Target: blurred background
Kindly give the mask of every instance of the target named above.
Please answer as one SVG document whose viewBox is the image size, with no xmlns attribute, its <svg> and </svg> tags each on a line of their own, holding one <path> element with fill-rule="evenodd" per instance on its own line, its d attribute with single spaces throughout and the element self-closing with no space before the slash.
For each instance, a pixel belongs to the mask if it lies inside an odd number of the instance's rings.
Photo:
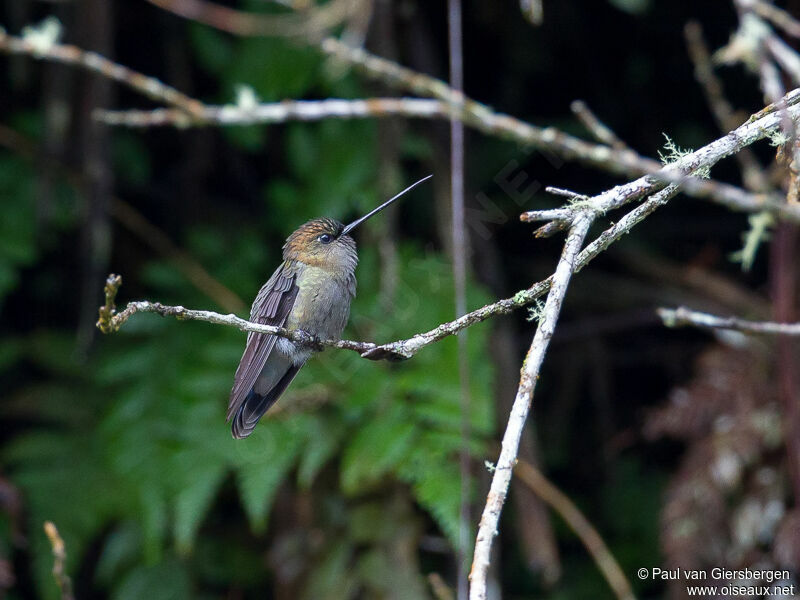
<svg viewBox="0 0 800 600">
<path fill-rule="evenodd" d="M 234 127 L 128 129 L 101 125 L 91 115 L 96 108 L 154 108 L 154 103 L 108 80 L 71 66 L 0 53 L 0 355 L 2 442 L 0 449 L 0 597 L 58 598 L 44 520 L 55 522 L 67 546 L 66 568 L 79 599 L 276 598 L 447 598 L 455 585 L 459 522 L 461 418 L 457 340 L 449 337 L 402 363 L 369 362 L 350 352 L 329 349 L 312 360 L 249 440 L 233 441 L 224 419 L 227 398 L 246 335 L 232 328 L 138 314 L 113 336 L 103 336 L 94 327 L 107 273 L 124 276 L 117 302 L 144 299 L 247 316 L 254 295 L 280 262 L 282 241 L 300 224 L 319 215 L 349 221 L 429 172 L 436 177 L 359 230 L 359 285 L 346 338 L 382 342 L 409 337 L 455 317 L 450 253 L 449 134 L 447 122 L 390 118 Z M 584 513 L 608 545 L 639 598 L 682 598 L 685 588 L 635 577 L 639 567 L 800 568 L 800 473 L 791 474 L 782 424 L 787 408 L 797 401 L 797 346 L 768 339 L 664 328 L 654 308 L 679 305 L 751 318 L 791 320 L 796 302 L 796 231 L 781 225 L 760 245 L 749 271 L 733 258 L 751 227 L 747 216 L 680 195 L 575 277 L 543 369 L 520 458 L 539 467 Z M 655 157 L 669 135 L 680 147 L 697 148 L 720 136 L 686 49 L 684 25 L 698 21 L 712 50 L 724 45 L 739 23 L 730 1 L 691 2 L 652 0 L 545 0 L 542 25 L 531 25 L 516 2 L 464 2 L 465 92 L 501 112 L 588 138 L 569 105 L 582 98 L 630 147 Z M 208 104 L 232 103 L 244 93 L 265 101 L 402 95 L 323 55 L 312 40 L 275 36 L 239 37 L 179 17 L 143 0 L 0 1 L 0 24 L 10 35 L 53 15 L 64 25 L 62 39 L 161 80 Z M 470 239 L 468 309 L 511 295 L 552 273 L 564 237 L 536 240 L 517 214 L 562 203 L 542 190 L 549 184 L 592 195 L 627 180 L 467 130 L 466 195 Z M 611 589 L 571 528 L 539 500 L 532 486 L 515 478 L 493 548 L 493 598 L 613 598 Z M 473 530 L 491 477 L 483 461 L 494 461 L 535 325 L 524 309 L 469 328 Z M 448 79 L 447 15 L 445 2 L 372 0 L 359 18 L 333 24 L 330 33 L 421 72 Z M 758 78 L 740 64 L 716 69 L 741 122 L 764 105 Z M 224 5 L 253 13 L 286 14 L 281 2 L 233 0 Z M 737 164 L 730 159 L 714 169 L 714 177 L 740 184 Z M 775 149 L 762 142 L 753 152 L 765 167 L 774 162 Z M 480 216 L 487 196 L 500 210 L 491 220 Z"/>
</svg>

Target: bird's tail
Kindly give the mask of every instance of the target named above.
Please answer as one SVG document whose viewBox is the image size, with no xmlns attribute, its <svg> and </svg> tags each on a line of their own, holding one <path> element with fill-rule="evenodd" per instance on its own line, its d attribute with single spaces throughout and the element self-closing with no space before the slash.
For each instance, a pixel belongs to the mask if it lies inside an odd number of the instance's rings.
<svg viewBox="0 0 800 600">
<path fill-rule="evenodd" d="M 235 439 L 242 439 L 248 437 L 252 432 L 260 419 L 277 400 L 294 378 L 302 365 L 291 365 L 287 371 L 267 393 L 262 395 L 252 389 L 241 404 L 233 416 L 232 421 L 232 434 Z"/>
</svg>

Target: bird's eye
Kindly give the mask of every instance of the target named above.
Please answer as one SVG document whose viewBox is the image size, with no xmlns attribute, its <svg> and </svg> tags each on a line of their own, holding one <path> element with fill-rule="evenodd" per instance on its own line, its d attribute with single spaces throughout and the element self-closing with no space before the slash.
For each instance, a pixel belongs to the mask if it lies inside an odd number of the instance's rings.
<svg viewBox="0 0 800 600">
<path fill-rule="evenodd" d="M 333 241 L 333 237 L 331 235 L 327 234 L 323 234 L 318 237 L 318 240 L 323 244 L 328 244 L 332 242 Z"/>
</svg>

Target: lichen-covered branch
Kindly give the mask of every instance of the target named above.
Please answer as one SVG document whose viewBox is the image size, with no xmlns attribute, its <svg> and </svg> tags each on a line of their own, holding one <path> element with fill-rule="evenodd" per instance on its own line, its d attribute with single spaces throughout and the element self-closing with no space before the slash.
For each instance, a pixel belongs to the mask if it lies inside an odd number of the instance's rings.
<svg viewBox="0 0 800 600">
<path fill-rule="evenodd" d="M 467 125 L 492 136 L 510 140 L 529 147 L 554 154 L 565 160 L 575 160 L 615 174 L 636 176 L 659 171 L 662 165 L 658 161 L 644 157 L 628 148 L 618 148 L 588 142 L 552 127 L 538 127 L 511 116 L 496 112 L 486 105 L 471 99 L 442 81 L 372 54 L 361 48 L 354 48 L 335 38 L 327 37 L 319 44 L 322 51 L 332 57 L 353 66 L 367 76 L 394 87 L 437 99 L 444 103 L 444 112 L 448 117 L 455 116 Z M 249 25 L 251 15 L 202 0 L 148 0 L 154 4 L 186 18 L 196 20 L 237 35 L 263 35 L 264 31 L 254 31 Z M 759 199 L 737 187 L 717 182 L 691 179 L 684 182 L 683 191 L 692 196 L 707 197 L 723 203 L 751 207 L 758 205 Z M 167 111 L 159 111 L 151 115 L 133 112 L 116 115 L 107 112 L 102 115 L 104 119 L 132 125 L 138 122 L 144 124 L 173 123 L 176 115 Z M 362 109 L 361 114 L 347 113 L 350 117 L 395 114 L 420 117 L 437 118 L 442 116 L 443 105 L 406 104 L 402 114 L 398 105 L 395 113 L 386 111 L 369 113 Z M 799 94 L 786 96 L 787 106 L 800 101 Z M 673 183 L 675 179 L 687 179 L 685 174 L 676 173 L 667 183 Z M 192 124 L 192 120 L 183 119 L 183 123 Z M 265 112 L 277 109 L 264 108 Z"/>
<path fill-rule="evenodd" d="M 449 119 L 452 115 L 452 107 L 443 101 L 432 99 L 400 98 L 373 98 L 353 100 L 331 99 L 315 101 L 288 101 L 247 106 L 234 105 L 222 106 L 205 106 L 199 114 L 191 115 L 172 109 L 157 109 L 150 111 L 98 111 L 96 117 L 108 124 L 141 127 L 170 125 L 183 127 L 209 125 L 229 125 L 278 123 L 290 120 L 310 121 L 331 118 L 372 118 L 399 115 L 411 118 L 426 118 Z M 631 201 L 654 192 L 668 183 L 680 183 L 683 191 L 691 195 L 717 202 L 735 210 L 754 212 L 771 209 L 783 219 L 800 222 L 800 208 L 783 204 L 777 195 L 753 194 L 729 184 L 689 176 L 689 160 L 683 159 L 677 163 L 665 167 L 654 161 L 649 161 L 651 185 L 641 191 L 641 195 L 629 197 Z M 708 160 L 698 162 L 694 170 L 707 169 L 728 154 L 734 153 L 775 131 L 779 125 L 774 124 L 775 115 L 770 113 L 755 123 L 748 122 L 733 133 L 743 130 L 749 135 L 733 150 L 720 143 L 720 152 Z M 464 122 L 489 135 L 498 134 L 493 122 L 473 119 Z M 793 92 L 786 96 L 786 102 L 800 100 Z M 753 137 L 752 132 L 760 132 L 761 136 Z M 795 106 L 794 119 L 800 110 Z M 613 152 L 631 152 L 617 150 Z"/>
<path fill-rule="evenodd" d="M 243 331 L 273 334 L 318 347 L 330 347 L 355 351 L 365 358 L 373 360 L 390 360 L 395 361 L 408 359 L 424 348 L 469 327 L 495 316 L 508 314 L 533 302 L 550 291 L 553 279 L 552 275 L 508 298 L 502 299 L 472 311 L 452 321 L 441 324 L 431 330 L 417 334 L 410 338 L 382 344 L 345 340 L 319 340 L 306 333 L 251 322 L 231 314 L 225 315 L 210 311 L 187 309 L 181 306 L 168 306 L 147 301 L 130 302 L 120 314 L 115 313 L 114 300 L 118 286 L 110 297 L 106 293 L 106 304 L 100 308 L 100 319 L 97 326 L 105 333 L 114 333 L 131 317 L 138 312 L 147 312 L 189 320 L 196 320 L 235 327 Z M 576 271 L 580 270 L 612 244 L 624 236 L 636 225 L 669 200 L 677 191 L 676 186 L 669 186 L 632 210 L 603 232 L 578 255 L 576 262 Z M 109 281 L 118 277 L 110 274 Z"/>
<path fill-rule="evenodd" d="M 219 106 L 205 105 L 198 114 L 192 115 L 172 109 L 136 110 L 96 110 L 95 118 L 109 125 L 132 127 L 155 127 L 162 126 L 191 127 L 214 125 L 230 126 L 235 125 L 270 124 L 296 120 L 303 121 L 313 121 L 332 118 L 348 119 L 385 117 L 398 115 L 410 118 L 432 118 L 449 119 L 451 111 L 445 103 L 434 99 L 400 98 L 370 98 L 366 99 L 334 99 L 295 101 L 290 100 L 273 103 L 235 104 Z"/>
<path fill-rule="evenodd" d="M 115 299 L 122 282 L 122 276 L 111 274 L 107 277 L 104 289 L 105 303 L 98 309 L 99 317 L 96 325 L 101 332 L 107 334 L 117 330 L 123 321 L 115 324 L 116 312 Z"/>
<path fill-rule="evenodd" d="M 656 311 L 666 326 L 673 327 L 690 326 L 707 329 L 719 329 L 734 330 L 751 334 L 787 336 L 800 336 L 800 323 L 782 323 L 762 321 L 750 321 L 733 316 L 729 317 L 724 317 L 692 310 L 685 307 L 679 307 L 676 309 L 660 308 Z"/>
<path fill-rule="evenodd" d="M 687 175 L 708 170 L 721 160 L 760 140 L 770 136 L 781 129 L 785 116 L 796 122 L 800 116 L 800 87 L 785 95 L 780 102 L 770 106 L 753 116 L 744 124 L 722 137 L 699 149 L 679 158 L 660 170 L 575 204 L 573 210 L 576 214 L 583 207 L 589 207 L 599 213 L 604 213 L 657 192 L 670 183 L 678 184 L 681 190 L 692 189 L 696 195 L 706 197 L 733 210 L 751 212 L 769 211 L 781 219 L 800 224 L 800 206 L 787 204 L 772 196 L 748 193 L 728 185 L 723 193 L 713 193 L 714 188 L 720 184 Z M 523 214 L 523 220 L 541 220 L 540 210 Z M 785 110 L 778 112 L 777 105 L 785 106 Z"/>
<path fill-rule="evenodd" d="M 500 516 L 507 493 L 518 452 L 520 438 L 532 404 L 533 394 L 543 360 L 554 332 L 564 298 L 572 275 L 577 267 L 577 259 L 584 240 L 596 213 L 586 210 L 576 216 L 566 240 L 562 254 L 552 278 L 552 283 L 541 318 L 529 350 L 523 363 L 519 387 L 512 408 L 502 442 L 500 455 L 494 469 L 492 481 L 478 529 L 470 578 L 470 600 L 485 600 L 487 596 L 487 576 L 490 560 L 492 542 L 497 533 Z"/>
<path fill-rule="evenodd" d="M 577 160 L 614 173 L 633 174 L 656 173 L 666 183 L 680 182 L 685 193 L 699 197 L 706 197 L 740 210 L 756 211 L 761 203 L 780 205 L 777 198 L 762 198 L 731 185 L 689 177 L 685 170 L 663 170 L 658 162 L 641 156 L 629 149 L 587 142 L 553 128 L 540 128 L 509 116 L 494 112 L 488 107 L 466 97 L 440 80 L 412 71 L 393 62 L 350 47 L 333 38 L 326 38 L 321 45 L 324 51 L 389 84 L 433 97 L 437 100 L 401 98 L 354 100 L 292 101 L 269 104 L 252 102 L 223 106 L 206 106 L 151 77 L 147 77 L 93 53 L 52 42 L 40 43 L 7 35 L 0 30 L 0 51 L 31 56 L 78 65 L 125 84 L 152 98 L 175 108 L 150 111 L 99 111 L 97 116 L 109 124 L 137 126 L 272 123 L 290 119 L 313 120 L 332 117 L 359 118 L 395 115 L 423 118 L 456 118 L 485 133 L 556 154 L 565 160 Z M 225 29 L 230 24 L 214 4 L 200 0 L 164 0 L 154 3 L 189 18 L 194 18 Z M 800 99 L 800 94 L 796 89 L 778 104 L 787 109 Z M 250 34 L 255 32 L 237 31 L 235 26 L 233 33 Z M 769 107 L 764 112 L 763 118 L 769 118 Z M 800 208 L 793 217 L 800 219 Z"/>
<path fill-rule="evenodd" d="M 246 332 L 265 333 L 287 338 L 299 343 L 308 345 L 320 349 L 325 346 L 354 350 L 362 354 L 374 349 L 376 344 L 343 340 L 319 340 L 312 335 L 300 330 L 289 330 L 279 327 L 251 322 L 232 314 L 224 315 L 211 311 L 188 309 L 182 306 L 169 306 L 157 302 L 141 301 L 129 302 L 124 310 L 117 312 L 115 305 L 116 296 L 123 279 L 118 275 L 111 274 L 107 279 L 104 290 L 105 294 L 105 304 L 99 308 L 99 319 L 96 326 L 106 334 L 117 332 L 136 313 L 153 313 L 163 316 L 170 316 L 182 320 L 194 320 L 235 327 Z"/>
<path fill-rule="evenodd" d="M 706 45 L 701 26 L 698 22 L 690 21 L 684 29 L 688 52 L 695 68 L 695 78 L 701 86 L 708 104 L 721 131 L 730 131 L 736 128 L 739 124 L 736 112 L 725 96 L 722 83 L 714 71 L 711 53 Z M 769 189 L 770 185 L 767 177 L 754 153 L 747 147 L 736 154 L 736 159 L 741 164 L 742 176 L 745 186 L 752 191 L 763 191 Z"/>
</svg>

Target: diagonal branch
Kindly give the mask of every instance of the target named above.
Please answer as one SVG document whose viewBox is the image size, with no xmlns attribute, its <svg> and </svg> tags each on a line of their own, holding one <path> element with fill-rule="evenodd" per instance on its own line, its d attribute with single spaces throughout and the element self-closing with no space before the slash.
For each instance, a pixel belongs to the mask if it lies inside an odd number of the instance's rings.
<svg viewBox="0 0 800 600">
<path fill-rule="evenodd" d="M 335 0 L 308 10 L 284 14 L 267 14 L 242 11 L 202 0 L 147 0 L 152 4 L 191 20 L 207 24 L 236 35 L 251 36 L 317 37 L 347 20 L 362 9 L 362 0 Z"/>
<path fill-rule="evenodd" d="M 629 149 L 617 149 L 601 144 L 593 144 L 571 136 L 554 128 L 540 128 L 504 114 L 497 113 L 434 78 L 414 72 L 393 62 L 350 47 L 333 38 L 326 38 L 322 43 L 323 50 L 362 69 L 365 73 L 394 85 L 432 96 L 439 100 L 399 99 L 298 101 L 247 106 L 206 106 L 151 77 L 144 76 L 92 52 L 86 52 L 74 46 L 54 44 L 44 45 L 7 35 L 0 29 L 0 51 L 37 57 L 81 66 L 127 85 L 150 97 L 177 108 L 126 112 L 100 111 L 98 116 L 107 123 L 145 126 L 170 124 L 178 126 L 280 122 L 290 119 L 313 120 L 332 117 L 359 118 L 401 114 L 412 117 L 437 118 L 456 118 L 486 134 L 512 140 L 540 150 L 551 152 L 566 160 L 577 160 L 614 173 L 649 174 L 663 183 L 680 183 L 684 192 L 695 197 L 707 198 L 735 209 L 753 212 L 767 208 L 785 218 L 800 221 L 800 208 L 783 209 L 778 197 L 749 193 L 735 186 L 688 176 L 691 171 L 676 163 L 666 170 L 656 161 L 641 156 Z M 763 137 L 775 130 L 774 113 L 779 107 L 785 117 L 796 118 L 800 92 L 798 88 L 755 115 L 736 132 L 762 122 Z M 159 0 L 156 4 L 185 16 L 205 15 L 215 27 L 214 10 L 204 12 L 201 8 L 215 6 L 202 0 Z M 731 154 L 752 143 L 756 138 L 730 149 Z M 654 194 L 659 188 L 650 187 L 643 195 Z"/>
<path fill-rule="evenodd" d="M 251 107 L 231 106 L 204 106 L 201 113 L 191 116 L 173 109 L 158 109 L 150 111 L 98 111 L 96 116 L 107 124 L 141 127 L 170 125 L 183 127 L 215 124 L 228 125 L 279 123 L 291 120 L 313 121 L 331 118 L 370 118 L 400 115 L 411 118 L 431 118 L 450 119 L 453 109 L 441 100 L 406 98 L 372 98 L 355 100 L 331 99 L 312 101 L 288 101 L 255 105 Z M 781 125 L 778 113 L 766 113 L 758 119 L 749 121 L 724 137 L 666 167 L 654 161 L 648 161 L 649 174 L 629 184 L 610 190 L 607 194 L 623 194 L 632 201 L 655 192 L 668 183 L 679 183 L 683 192 L 696 197 L 707 199 L 737 211 L 756 212 L 767 210 L 786 220 L 800 223 L 800 208 L 786 205 L 776 194 L 754 194 L 728 184 L 690 176 L 690 172 L 709 168 L 725 157 L 777 131 Z M 471 119 L 464 122 L 489 135 L 498 135 L 495 118 L 488 115 L 485 120 Z M 787 103 L 800 101 L 800 88 L 786 95 L 783 100 Z M 787 111 L 794 120 L 800 115 L 800 106 L 794 105 Z"/>
<path fill-rule="evenodd" d="M 658 161 L 644 157 L 629 149 L 616 149 L 603 144 L 594 144 L 573 136 L 553 127 L 538 127 L 511 116 L 496 112 L 486 105 L 469 98 L 440 80 L 405 67 L 359 48 L 353 48 L 333 37 L 327 37 L 319 45 L 322 51 L 330 56 L 353 66 L 367 76 L 394 87 L 441 100 L 446 106 L 446 114 L 460 119 L 467 125 L 492 136 L 513 141 L 534 149 L 551 153 L 565 160 L 575 160 L 615 174 L 636 176 L 659 171 L 662 166 Z M 225 8 L 206 0 L 147 0 L 152 3 L 181 16 L 242 36 L 263 35 L 264 32 L 253 31 L 244 25 L 248 18 L 248 13 Z M 717 182 L 686 180 L 682 190 L 691 196 L 707 197 L 726 204 L 755 206 L 761 199 L 733 186 Z M 800 90 L 795 90 L 784 98 L 785 105 L 790 106 L 800 101 Z M 756 115 L 761 118 L 775 111 L 776 107 L 771 105 Z M 130 113 L 129 120 L 147 119 L 146 115 Z M 687 179 L 685 175 L 676 174 L 668 183 L 677 178 Z M 170 119 L 165 112 L 155 119 Z M 231 19 L 221 13 L 236 15 Z M 105 117 L 114 118 L 111 114 L 106 113 Z"/>
<path fill-rule="evenodd" d="M 520 438 L 531 407 L 533 394 L 544 358 L 555 328 L 570 280 L 578 265 L 577 259 L 584 239 L 594 218 L 594 213 L 587 209 L 576 216 L 564 246 L 562 254 L 552 279 L 552 285 L 532 343 L 523 363 L 519 387 L 502 441 L 501 452 L 494 473 L 477 534 L 470 580 L 470 600 L 485 600 L 487 592 L 487 576 L 490 560 L 492 542 L 498 530 L 499 519 L 509 486 L 519 447 Z"/>
<path fill-rule="evenodd" d="M 783 203 L 771 195 L 751 194 L 730 185 L 723 194 L 715 194 L 713 190 L 719 184 L 687 175 L 709 169 L 722 159 L 780 130 L 786 117 L 795 123 L 800 117 L 800 105 L 795 104 L 800 98 L 800 87 L 788 93 L 781 101 L 757 113 L 742 125 L 724 136 L 662 168 L 657 172 L 616 187 L 586 200 L 576 203 L 576 207 L 587 206 L 600 213 L 604 213 L 657 192 L 670 183 L 679 184 L 682 191 L 693 190 L 696 195 L 707 198 L 736 211 L 756 212 L 767 210 L 787 221 L 800 223 L 800 207 Z M 538 210 L 523 214 L 523 220 L 541 220 Z M 780 112 L 769 109 L 782 104 L 786 109 Z"/>
<path fill-rule="evenodd" d="M 666 326 L 670 327 L 691 326 L 707 329 L 723 329 L 740 331 L 744 333 L 769 335 L 790 336 L 800 336 L 800 323 L 783 323 L 745 320 L 734 316 L 728 317 L 722 317 L 689 309 L 685 307 L 679 307 L 676 309 L 660 308 L 656 310 Z"/>
<path fill-rule="evenodd" d="M 554 484 L 534 465 L 522 459 L 518 459 L 513 473 L 541 499 L 555 510 L 579 538 L 587 550 L 619 600 L 631 600 L 635 598 L 631 585 L 619 564 L 596 529 L 569 497 Z"/>
<path fill-rule="evenodd" d="M 345 340 L 318 340 L 309 334 L 251 322 L 231 314 L 225 315 L 209 311 L 187 309 L 181 306 L 168 306 L 147 301 L 130 302 L 124 310 L 117 314 L 113 304 L 121 280 L 117 283 L 110 297 L 106 292 L 106 304 L 100 309 L 101 315 L 97 327 L 106 334 L 116 332 L 130 317 L 139 312 L 147 312 L 189 320 L 196 320 L 235 327 L 246 332 L 268 333 L 319 347 L 330 347 L 355 351 L 365 358 L 373 360 L 404 360 L 410 358 L 422 349 L 464 329 L 494 316 L 509 314 L 517 309 L 528 305 L 549 292 L 553 281 L 553 275 L 508 298 L 505 298 L 472 311 L 452 321 L 444 323 L 426 332 L 417 334 L 410 338 L 379 345 L 374 343 Z M 676 186 L 669 186 L 636 207 L 603 232 L 579 254 L 576 263 L 576 270 L 580 270 L 606 249 L 625 235 L 635 226 L 674 196 L 677 191 Z M 117 276 L 110 275 L 106 285 L 116 281 Z"/>
<path fill-rule="evenodd" d="M 42 60 L 46 60 L 80 67 L 122 84 L 151 99 L 179 109 L 184 114 L 194 116 L 201 114 L 203 110 L 203 104 L 153 77 L 147 76 L 110 60 L 95 52 L 85 51 L 75 46 L 54 43 L 48 45 L 36 44 L 24 38 L 8 35 L 0 27 L 0 52 L 9 54 L 26 55 Z"/>
</svg>

